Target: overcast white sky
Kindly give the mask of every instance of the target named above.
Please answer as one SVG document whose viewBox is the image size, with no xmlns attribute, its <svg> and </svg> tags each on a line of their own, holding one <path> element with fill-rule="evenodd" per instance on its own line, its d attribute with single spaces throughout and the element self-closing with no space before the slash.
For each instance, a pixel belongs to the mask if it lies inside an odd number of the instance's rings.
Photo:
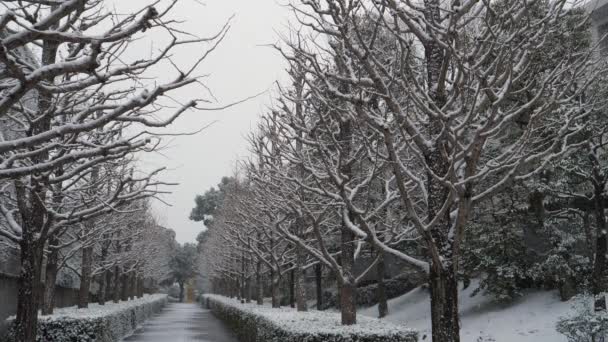
<svg viewBox="0 0 608 342">
<path fill-rule="evenodd" d="M 185 21 L 180 27 L 199 36 L 210 36 L 218 30 L 228 18 L 234 15 L 231 28 L 225 40 L 199 69 L 199 74 L 210 74 L 205 83 L 212 90 L 220 105 L 236 101 L 272 88 L 275 81 L 285 77 L 285 65 L 276 51 L 262 45 L 278 42 L 278 32 L 283 31 L 288 22 L 289 10 L 284 6 L 285 0 L 181 0 L 173 11 L 173 18 Z M 184 136 L 171 139 L 169 147 L 158 154 L 143 156 L 144 168 L 166 166 L 170 169 L 162 178 L 181 183 L 172 188 L 173 193 L 163 198 L 173 206 L 169 207 L 156 203 L 155 208 L 162 224 L 175 231 L 179 242 L 193 242 L 198 233 L 203 229 L 203 225 L 189 220 L 188 216 L 194 204 L 194 197 L 219 182 L 222 176 L 230 175 L 235 161 L 247 155 L 246 135 L 254 128 L 258 117 L 270 102 L 270 94 L 265 94 L 257 98 L 221 112 L 188 112 L 167 130 L 171 132 L 185 132 L 192 131 L 216 120 L 213 126 L 194 136 Z M 174 61 L 188 65 L 203 51 L 193 47 L 176 51 Z M 117 10 L 127 12 L 153 2 L 149 0 L 115 0 Z M 200 98 L 205 96 L 200 87 L 192 87 L 177 93 L 179 99 Z M 153 37 L 154 42 L 144 40 L 140 43 L 143 52 L 159 47 L 163 37 Z M 160 73 L 175 75 L 169 67 Z"/>
</svg>

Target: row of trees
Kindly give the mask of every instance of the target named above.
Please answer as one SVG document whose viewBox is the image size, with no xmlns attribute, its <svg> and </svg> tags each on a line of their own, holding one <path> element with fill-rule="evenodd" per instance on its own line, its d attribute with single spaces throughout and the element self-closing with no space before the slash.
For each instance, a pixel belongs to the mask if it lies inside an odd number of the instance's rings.
<svg viewBox="0 0 608 342">
<path fill-rule="evenodd" d="M 265 277 L 269 279 L 274 307 L 278 306 L 278 279 L 291 272 L 297 310 L 307 310 L 304 283 L 305 270 L 318 264 L 330 270 L 339 287 L 342 324 L 356 324 L 355 296 L 358 282 L 389 254 L 426 274 L 431 300 L 433 342 L 459 341 L 458 282 L 476 276 L 485 277 L 484 286 L 497 293 L 535 284 L 531 274 L 501 275 L 504 266 L 520 270 L 527 261 L 553 276 L 541 286 L 563 286 L 569 276 L 589 280 L 589 288 L 597 297 L 596 308 L 605 310 L 606 229 L 605 208 L 606 163 L 605 158 L 605 64 L 591 38 L 590 18 L 582 3 L 563 0 L 455 1 L 412 1 L 302 0 L 292 7 L 303 29 L 293 33 L 277 48 L 290 65 L 291 86 L 280 88 L 276 102 L 250 139 L 253 159 L 244 163 L 240 173 L 221 188 L 211 206 L 201 197 L 191 219 L 205 219 L 209 230 L 201 240 L 205 266 L 216 291 L 246 297 L 254 287 L 261 305 Z M 362 252 L 371 251 L 376 259 L 361 275 L 353 269 Z M 509 259 L 512 248 L 519 254 Z"/>
<path fill-rule="evenodd" d="M 148 199 L 163 193 L 169 184 L 157 179 L 162 169 L 145 172 L 137 171 L 135 155 L 158 150 L 162 133 L 154 130 L 167 126 L 189 109 L 201 109 L 198 101 L 191 100 L 175 105 L 167 101 L 176 90 L 200 82 L 196 73 L 197 67 L 225 36 L 227 26 L 211 38 L 199 38 L 180 30 L 178 21 L 168 17 L 178 0 L 158 1 L 130 14 L 123 15 L 105 0 L 22 0 L 1 2 L 3 9 L 0 22 L 0 238 L 19 247 L 21 262 L 17 316 L 15 322 L 16 341 L 35 342 L 37 316 L 42 303 L 44 313 L 52 313 L 54 280 L 60 268 L 75 268 L 81 283 L 80 306 L 86 306 L 91 279 L 97 278 L 100 285 L 99 299 L 102 304 L 107 293 L 113 293 L 114 300 L 142 293 L 142 277 L 164 278 L 166 269 L 158 265 L 165 257 L 157 249 L 165 250 L 163 232 L 150 216 Z M 193 60 L 192 65 L 179 66 L 170 59 L 183 45 L 200 45 L 200 57 Z M 152 32 L 156 41 L 166 41 L 146 56 L 134 44 Z M 155 78 L 154 68 L 159 66 L 173 70 L 173 77 L 167 80 Z M 73 256 L 80 258 L 80 269 L 72 265 Z M 46 286 L 42 289 L 41 276 L 45 272 Z"/>
</svg>

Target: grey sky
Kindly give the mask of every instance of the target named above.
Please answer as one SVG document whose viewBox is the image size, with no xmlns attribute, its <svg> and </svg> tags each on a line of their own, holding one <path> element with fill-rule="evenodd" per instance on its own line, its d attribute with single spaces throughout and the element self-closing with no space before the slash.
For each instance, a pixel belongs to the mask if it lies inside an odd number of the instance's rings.
<svg viewBox="0 0 608 342">
<path fill-rule="evenodd" d="M 268 47 L 260 46 L 278 41 L 277 31 L 282 31 L 287 23 L 289 11 L 275 0 L 181 0 L 173 12 L 172 18 L 186 21 L 179 27 L 199 36 L 209 36 L 215 33 L 230 16 L 234 15 L 231 28 L 226 38 L 217 49 L 199 69 L 199 74 L 210 74 L 205 83 L 212 90 L 220 105 L 235 101 L 271 88 L 276 80 L 284 76 L 285 66 L 277 52 Z M 256 120 L 270 101 L 270 94 L 265 94 L 257 98 L 221 112 L 188 112 L 167 130 L 173 132 L 187 132 L 195 130 L 215 120 L 219 121 L 206 130 L 194 136 L 183 136 L 171 139 L 169 147 L 158 154 L 143 156 L 142 161 L 146 169 L 166 165 L 170 170 L 162 177 L 168 181 L 175 181 L 181 184 L 172 188 L 173 194 L 163 197 L 172 207 L 156 204 L 155 209 L 162 224 L 175 230 L 179 242 L 193 241 L 204 226 L 187 219 L 193 204 L 194 196 L 217 184 L 223 176 L 232 174 L 234 162 L 247 154 L 246 136 L 255 126 Z M 175 62 L 189 66 L 200 51 L 192 47 L 180 50 L 175 55 Z M 117 9 L 122 12 L 140 8 L 152 1 L 146 0 L 115 0 Z M 206 97 L 201 87 L 192 87 L 180 91 L 176 96 L 179 100 Z M 159 47 L 163 37 L 154 37 L 154 43 L 147 41 L 140 42 L 142 51 L 150 51 L 151 47 Z M 159 71 L 160 76 L 175 77 L 175 71 L 168 67 Z"/>
</svg>

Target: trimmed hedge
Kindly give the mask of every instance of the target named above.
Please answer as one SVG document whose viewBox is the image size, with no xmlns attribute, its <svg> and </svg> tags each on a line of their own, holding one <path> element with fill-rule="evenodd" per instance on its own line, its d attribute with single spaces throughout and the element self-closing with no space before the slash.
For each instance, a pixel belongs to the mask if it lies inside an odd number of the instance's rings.
<svg viewBox="0 0 608 342">
<path fill-rule="evenodd" d="M 108 303 L 103 306 L 92 304 L 86 309 L 67 308 L 57 309 L 54 315 L 39 317 L 37 337 L 37 342 L 116 342 L 134 331 L 137 327 L 154 314 L 160 312 L 167 302 L 167 295 L 147 295 L 142 298 L 116 304 Z M 13 316 L 6 320 L 9 327 L 6 342 L 14 342 Z"/>
<path fill-rule="evenodd" d="M 253 304 L 242 304 L 237 300 L 215 295 L 203 295 L 203 305 L 232 328 L 242 342 L 387 342 L 418 342 L 418 333 L 412 330 L 370 317 L 359 316 L 357 325 L 345 326 L 340 324 L 340 313 L 314 311 L 306 312 L 298 312 L 289 308 L 274 309 Z"/>
</svg>

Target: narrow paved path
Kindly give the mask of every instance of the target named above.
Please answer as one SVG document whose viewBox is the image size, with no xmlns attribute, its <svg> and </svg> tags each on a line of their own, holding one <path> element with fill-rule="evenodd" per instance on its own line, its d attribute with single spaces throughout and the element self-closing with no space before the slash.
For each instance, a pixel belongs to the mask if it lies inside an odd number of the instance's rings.
<svg viewBox="0 0 608 342">
<path fill-rule="evenodd" d="M 238 342 L 233 333 L 221 321 L 214 317 L 210 311 L 204 309 L 198 304 L 169 303 L 161 313 L 146 322 L 142 328 L 137 330 L 132 336 L 124 339 L 124 341 L 151 342 L 192 342 L 196 341 L 201 342 Z"/>
</svg>

